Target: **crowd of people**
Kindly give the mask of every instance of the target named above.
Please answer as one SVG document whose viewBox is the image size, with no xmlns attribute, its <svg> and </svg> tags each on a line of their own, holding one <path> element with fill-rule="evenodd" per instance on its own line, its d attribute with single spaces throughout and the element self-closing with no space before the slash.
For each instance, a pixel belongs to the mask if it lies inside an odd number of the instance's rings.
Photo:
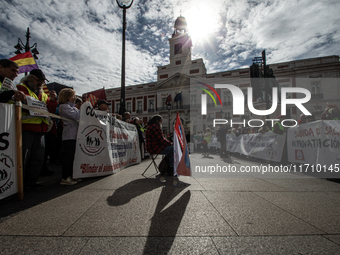
<svg viewBox="0 0 340 255">
<path fill-rule="evenodd" d="M 193 134 L 191 140 L 195 147 L 194 149 L 202 152 L 203 157 L 209 157 L 210 151 L 207 145 L 216 138 L 219 143 L 220 141 L 221 147 L 219 151 L 221 158 L 229 158 L 230 156 L 226 150 L 226 136 L 227 134 L 238 136 L 247 134 L 260 133 L 264 134 L 268 132 L 272 132 L 276 134 L 284 134 L 291 126 L 295 126 L 293 122 L 286 121 L 285 128 L 282 124 L 282 121 L 286 119 L 286 116 L 280 115 L 276 117 L 278 121 L 274 122 L 272 129 L 269 124 L 265 124 L 261 127 L 231 127 L 227 124 L 219 125 L 215 132 L 208 128 L 204 131 L 198 131 Z M 327 103 L 327 107 L 326 108 L 321 115 L 320 120 L 340 120 L 340 111 L 339 107 L 335 104 L 331 104 Z M 299 120 L 297 121 L 298 125 L 303 125 L 307 123 L 313 122 L 317 120 L 313 114 L 309 115 L 301 114 Z"/>
<path fill-rule="evenodd" d="M 45 85 L 46 77 L 41 69 L 32 69 L 27 76 L 24 76 L 14 90 L 3 90 L 0 94 L 0 103 L 12 102 L 10 100 L 21 101 L 27 105 L 26 97 L 28 96 L 45 103 L 49 112 L 56 115 L 51 117 L 30 115 L 29 110 L 22 109 L 22 143 L 24 186 L 26 188 L 40 188 L 44 186 L 37 181 L 40 176 L 49 176 L 55 173 L 48 168 L 48 162 L 57 165 L 61 165 L 62 169 L 61 185 L 74 185 L 81 181 L 72 177 L 73 169 L 73 164 L 76 147 L 76 140 L 79 123 L 81 106 L 83 101 L 72 88 L 65 88 L 60 91 L 58 96 L 55 90 L 49 91 L 48 96 L 43 90 L 43 86 Z M 136 126 L 139 138 L 141 155 L 143 160 L 146 146 L 149 153 L 159 153 L 168 154 L 171 159 L 169 162 L 173 162 L 173 152 L 172 142 L 164 138 L 162 146 L 154 146 L 163 140 L 161 140 L 162 135 L 161 126 L 162 117 L 158 115 L 153 118 L 147 124 L 137 117 L 132 118 L 130 112 L 126 112 L 122 115 L 116 114 L 111 114 L 118 119 L 129 123 Z M 9 78 L 12 82 L 18 76 L 19 66 L 13 61 L 6 59 L 0 59 L 0 89 L 5 78 Z M 108 112 L 111 104 L 105 100 L 101 99 L 97 103 L 97 110 Z M 149 146 L 144 145 L 147 139 Z M 61 117 L 55 118 L 57 114 Z M 162 149 L 166 149 L 164 153 Z"/>
<path fill-rule="evenodd" d="M 39 188 L 43 186 L 37 182 L 40 175 L 51 175 L 55 173 L 47 168 L 47 162 L 61 164 L 62 172 L 61 185 L 74 185 L 82 180 L 72 178 L 74 156 L 76 148 L 76 139 L 80 116 L 80 109 L 83 102 L 82 98 L 78 97 L 73 89 L 69 88 L 62 89 L 58 96 L 54 90 L 49 91 L 49 96 L 43 92 L 43 86 L 47 80 L 41 69 L 34 69 L 20 80 L 17 89 L 0 92 L 0 102 L 5 103 L 12 100 L 25 102 L 27 95 L 45 103 L 49 112 L 58 115 L 63 119 L 30 115 L 28 110 L 22 110 L 22 145 L 23 161 L 24 183 L 25 187 Z M 125 112 L 123 116 L 116 114 L 112 114 L 118 119 L 135 125 L 138 132 L 142 160 L 146 151 L 151 154 L 166 154 L 170 169 L 173 168 L 173 133 L 162 131 L 162 118 L 159 114 L 152 117 L 147 124 L 137 117 L 131 117 L 130 112 Z M 273 132 L 280 135 L 287 131 L 287 127 L 282 126 L 281 121 L 287 117 L 280 114 L 272 128 L 267 123 L 260 128 L 246 127 L 231 128 L 226 125 L 221 125 L 215 132 L 208 128 L 204 131 L 198 131 L 193 134 L 187 133 L 186 137 L 187 141 L 195 144 L 196 149 L 201 149 L 204 158 L 209 156 L 208 144 L 216 137 L 221 144 L 220 157 L 225 158 L 229 156 L 226 150 L 226 134 L 238 136 L 246 134 Z M 0 59 L 0 89 L 5 77 L 13 81 L 19 73 L 19 66 L 13 61 L 6 59 Z M 340 120 L 340 110 L 337 105 L 328 104 L 321 116 L 321 120 Z M 108 113 L 111 104 L 105 100 L 101 99 L 97 102 L 97 109 Z M 298 124 L 302 125 L 316 120 L 313 115 L 309 116 L 301 114 Z"/>
</svg>

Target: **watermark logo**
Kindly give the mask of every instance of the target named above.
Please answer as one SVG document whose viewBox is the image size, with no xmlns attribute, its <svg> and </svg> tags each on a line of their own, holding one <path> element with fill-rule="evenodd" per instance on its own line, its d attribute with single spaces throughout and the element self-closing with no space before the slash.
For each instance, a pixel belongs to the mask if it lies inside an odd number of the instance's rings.
<svg viewBox="0 0 340 255">
<path fill-rule="evenodd" d="M 201 100 L 202 106 L 202 115 L 206 115 L 207 113 L 207 95 L 208 94 L 211 97 L 215 104 L 215 106 L 217 105 L 216 101 L 213 95 L 206 89 L 199 87 L 197 88 L 200 89 L 207 93 L 206 94 L 202 94 Z M 198 82 L 198 83 L 203 85 L 210 89 L 210 90 L 214 92 L 214 93 L 217 97 L 221 105 L 222 106 L 223 106 L 222 101 L 219 95 L 215 89 L 209 85 L 201 82 Z"/>
<path fill-rule="evenodd" d="M 301 112 L 307 116 L 312 115 L 302 104 L 309 102 L 311 98 L 311 92 L 304 88 L 294 87 L 281 87 L 281 115 L 286 115 L 287 105 L 290 104 L 295 105 Z M 198 83 L 203 85 L 210 89 L 216 95 L 220 102 L 221 106 L 223 106 L 222 102 L 220 97 L 215 89 L 228 89 L 232 95 L 233 103 L 233 115 L 245 115 L 245 97 L 243 92 L 238 86 L 229 84 L 215 84 L 214 88 L 209 85 L 199 82 Z M 252 114 L 260 116 L 264 116 L 269 115 L 275 112 L 277 108 L 278 104 L 278 87 L 272 87 L 271 103 L 272 105 L 270 109 L 262 110 L 255 109 L 253 102 L 253 88 L 248 86 L 247 91 L 247 103 L 248 109 Z M 207 94 L 202 94 L 201 97 L 201 114 L 206 116 L 207 112 L 207 95 L 208 94 L 214 101 L 215 105 L 217 105 L 216 101 L 212 94 L 207 89 L 201 88 L 197 88 L 206 92 Z M 264 125 L 263 121 L 259 119 L 253 119 L 248 121 L 249 126 L 254 127 L 259 127 Z M 286 95 L 290 93 L 299 93 L 304 94 L 305 97 L 297 98 L 288 98 Z M 214 128 L 216 124 L 225 124 L 229 122 L 224 119 L 213 119 L 213 124 Z M 249 122 L 253 121 L 258 121 L 263 123 L 259 126 L 251 125 Z M 288 121 L 295 122 L 295 127 L 298 123 L 293 119 L 288 119 L 283 121 Z M 272 121 L 272 124 L 279 119 L 269 119 L 265 121 Z M 233 123 L 236 124 L 245 124 L 245 120 L 241 123 Z M 283 127 L 285 125 L 282 123 Z"/>
</svg>

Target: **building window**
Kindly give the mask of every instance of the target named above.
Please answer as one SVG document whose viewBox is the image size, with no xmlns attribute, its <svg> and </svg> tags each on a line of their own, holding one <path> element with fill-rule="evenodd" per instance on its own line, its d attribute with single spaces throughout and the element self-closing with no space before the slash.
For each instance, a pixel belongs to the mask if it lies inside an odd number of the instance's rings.
<svg viewBox="0 0 340 255">
<path fill-rule="evenodd" d="M 142 101 L 137 101 L 137 111 L 135 112 L 140 113 L 144 112 L 143 111 L 143 105 Z"/>
<path fill-rule="evenodd" d="M 154 100 L 152 99 L 153 100 L 149 100 L 149 106 L 148 111 L 150 112 L 154 112 L 155 108 L 154 110 Z"/>
<path fill-rule="evenodd" d="M 193 69 L 195 70 L 190 70 L 190 74 L 199 73 L 199 69 Z"/>
<path fill-rule="evenodd" d="M 160 79 L 168 78 L 168 74 L 163 74 L 165 75 L 160 75 Z"/>
<path fill-rule="evenodd" d="M 280 96 L 282 92 L 281 91 L 282 88 L 284 87 L 288 88 L 286 87 L 290 87 L 289 84 L 280 84 L 280 89 L 279 87 L 280 94 Z M 292 98 L 292 93 L 286 93 L 286 98 L 288 99 Z M 279 100 L 281 100 L 280 97 Z"/>
<path fill-rule="evenodd" d="M 210 96 L 207 96 L 207 105 L 208 107 L 212 107 L 216 105 L 215 104 Z"/>
<path fill-rule="evenodd" d="M 321 81 L 312 81 L 311 84 L 311 93 L 313 94 L 317 94 L 321 93 Z"/>
<path fill-rule="evenodd" d="M 126 108 L 127 112 L 130 112 L 131 114 L 131 105 L 132 107 L 131 101 L 126 103 Z"/>
<path fill-rule="evenodd" d="M 181 63 L 180 59 L 179 61 L 176 61 L 176 65 L 180 65 Z"/>
<path fill-rule="evenodd" d="M 181 54 L 182 52 L 182 43 L 179 43 L 174 45 L 175 55 L 177 54 Z"/>
<path fill-rule="evenodd" d="M 312 81 L 311 84 L 311 98 L 314 99 L 322 99 L 323 97 L 323 96 L 321 88 L 321 81 Z"/>
<path fill-rule="evenodd" d="M 167 98 L 165 97 L 166 98 L 162 98 L 162 107 L 161 105 L 162 108 L 160 109 L 164 110 L 166 107 L 165 103 Z"/>
<path fill-rule="evenodd" d="M 231 94 L 228 92 L 227 92 L 223 93 L 223 95 L 224 99 L 223 97 L 224 101 L 223 99 L 224 102 L 222 103 L 226 105 L 231 105 Z"/>
</svg>

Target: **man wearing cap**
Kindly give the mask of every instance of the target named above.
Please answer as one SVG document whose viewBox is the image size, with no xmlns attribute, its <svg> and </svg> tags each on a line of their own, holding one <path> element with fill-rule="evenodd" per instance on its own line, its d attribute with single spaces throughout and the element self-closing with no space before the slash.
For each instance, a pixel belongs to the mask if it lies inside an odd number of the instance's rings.
<svg viewBox="0 0 340 255">
<path fill-rule="evenodd" d="M 22 129 L 23 139 L 22 143 L 24 180 L 25 187 L 29 187 L 38 188 L 44 186 L 36 183 L 43 165 L 45 149 L 45 141 L 44 134 L 48 131 L 49 122 L 46 117 L 31 116 L 27 110 L 23 110 L 22 115 Z M 42 88 L 45 83 L 46 77 L 40 69 L 35 69 L 30 72 L 30 74 L 21 79 L 20 83 L 17 87 L 19 91 L 22 91 L 26 95 L 46 103 L 49 101 L 48 96 L 43 92 Z"/>
<path fill-rule="evenodd" d="M 285 130 L 281 123 L 285 118 L 285 116 L 284 115 L 280 115 L 276 118 L 280 120 L 278 122 L 277 120 L 274 124 L 273 128 L 273 132 L 277 134 L 282 134 L 286 131 Z"/>
<path fill-rule="evenodd" d="M 109 112 L 109 107 L 111 104 L 112 103 L 108 103 L 106 100 L 100 99 L 97 104 L 98 104 L 98 110 Z"/>
<path fill-rule="evenodd" d="M 13 81 L 17 76 L 19 71 L 19 66 L 14 62 L 8 59 L 1 59 L 0 62 L 0 89 L 2 86 L 2 84 L 5 78 L 7 78 Z M 14 99 L 20 101 L 24 99 L 25 99 L 25 94 L 17 90 L 9 90 L 7 91 L 0 92 L 0 103 L 4 103 L 8 102 L 14 95 Z"/>
</svg>

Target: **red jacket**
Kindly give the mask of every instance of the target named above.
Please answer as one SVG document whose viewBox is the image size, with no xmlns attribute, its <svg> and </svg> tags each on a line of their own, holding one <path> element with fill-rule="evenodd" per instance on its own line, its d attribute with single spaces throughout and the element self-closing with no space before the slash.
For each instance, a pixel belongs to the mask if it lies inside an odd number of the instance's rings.
<svg viewBox="0 0 340 255">
<path fill-rule="evenodd" d="M 171 146 L 171 142 L 168 140 L 164 138 L 162 131 L 159 124 L 157 123 L 156 123 L 149 126 L 148 127 L 146 131 L 146 146 L 147 152 L 151 153 L 152 154 L 157 154 L 162 152 L 167 146 Z"/>
</svg>

